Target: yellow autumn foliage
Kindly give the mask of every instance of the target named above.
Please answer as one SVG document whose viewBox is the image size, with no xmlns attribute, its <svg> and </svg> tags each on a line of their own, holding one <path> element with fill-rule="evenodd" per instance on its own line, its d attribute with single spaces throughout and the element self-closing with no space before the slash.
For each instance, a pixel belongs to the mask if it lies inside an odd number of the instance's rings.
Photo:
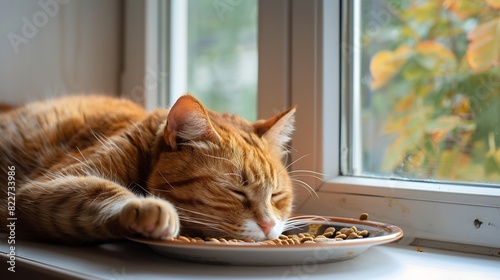
<svg viewBox="0 0 500 280">
<path fill-rule="evenodd" d="M 401 68 L 403 64 L 407 61 L 409 55 L 412 51 L 410 47 L 404 45 L 399 47 L 393 52 L 385 50 L 378 53 L 373 57 L 370 63 L 370 71 L 372 75 L 373 80 L 371 85 L 373 89 L 377 89 L 387 84 L 393 77 Z"/>
<path fill-rule="evenodd" d="M 470 67 L 475 72 L 482 72 L 496 66 L 500 66 L 500 17 L 497 17 L 479 25 L 467 34 L 467 38 L 471 41 L 467 48 L 466 57 Z"/>
</svg>

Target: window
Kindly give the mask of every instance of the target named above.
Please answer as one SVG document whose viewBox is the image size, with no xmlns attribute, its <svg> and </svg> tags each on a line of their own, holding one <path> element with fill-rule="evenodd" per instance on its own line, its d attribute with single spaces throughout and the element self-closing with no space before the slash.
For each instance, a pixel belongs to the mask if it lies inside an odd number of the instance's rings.
<svg viewBox="0 0 500 280">
<path fill-rule="evenodd" d="M 224 0 L 218 1 L 188 0 L 173 0 L 171 4 L 171 51 L 170 104 L 183 94 L 189 92 L 201 100 L 208 108 L 222 112 L 235 113 L 250 120 L 256 120 L 257 108 L 257 0 L 234 1 Z"/>
<path fill-rule="evenodd" d="M 275 66 L 274 75 L 263 75 L 259 70 L 259 100 L 265 100 L 284 107 L 290 104 L 298 104 L 296 128 L 292 144 L 293 175 L 304 175 L 301 179 L 316 189 L 317 197 L 298 187 L 295 205 L 296 212 L 356 218 L 363 212 L 368 212 L 372 220 L 395 224 L 403 228 L 405 236 L 401 242 L 442 246 L 451 249 L 475 248 L 479 246 L 499 248 L 500 242 L 497 236 L 500 229 L 500 193 L 498 180 L 493 173 L 489 179 L 453 177 L 447 168 L 458 172 L 454 166 L 433 167 L 431 176 L 422 176 L 421 171 L 432 167 L 423 165 L 421 169 L 397 170 L 401 163 L 396 160 L 392 168 L 380 169 L 381 156 L 385 156 L 388 147 L 397 136 L 375 138 L 380 142 L 370 147 L 368 139 L 378 134 L 375 125 L 382 126 L 391 117 L 392 107 L 405 96 L 382 97 L 375 103 L 373 96 L 378 93 L 371 84 L 373 80 L 370 64 L 375 54 L 386 49 L 393 53 L 401 44 L 418 45 L 417 40 L 404 41 L 394 33 L 401 32 L 402 23 L 392 16 L 391 3 L 396 3 L 403 12 L 412 4 L 437 3 L 436 1 L 333 1 L 259 1 L 259 27 L 259 39 L 259 69 Z M 464 117 L 465 124 L 455 124 L 446 117 L 454 113 L 466 113 L 465 94 L 451 98 L 442 92 L 444 100 L 435 101 L 436 106 L 448 106 L 446 110 L 438 109 L 432 114 L 439 123 L 425 125 L 429 132 L 437 131 L 440 137 L 462 141 L 461 133 L 474 131 L 471 119 L 476 125 L 481 122 L 497 123 L 494 109 L 481 120 Z M 415 63 L 435 63 L 450 58 L 439 50 L 453 42 L 449 35 L 436 45 L 427 46 L 425 52 L 439 51 L 427 62 L 419 57 L 413 57 Z M 460 89 L 467 90 L 464 80 L 465 72 L 455 73 L 455 84 L 445 85 L 452 77 L 435 75 L 438 86 L 454 88 L 457 84 Z M 498 149 L 498 128 L 493 127 L 482 141 L 486 156 L 490 148 Z M 481 24 L 481 20 L 467 20 L 463 25 L 458 18 L 453 18 L 454 31 L 461 29 L 466 33 Z M 455 55 L 457 64 L 437 67 L 436 71 L 451 71 L 460 69 L 463 53 L 450 51 Z M 449 154 L 448 164 L 454 162 L 451 146 L 446 141 L 439 145 L 439 152 Z M 370 36 L 380 26 L 379 21 L 389 29 L 388 34 Z M 399 160 L 414 160 L 411 149 L 398 154 Z M 392 86 L 401 79 L 395 74 L 384 87 Z M 278 56 L 264 61 L 273 52 L 284 53 L 288 60 Z M 470 158 L 472 164 L 484 164 L 484 157 Z M 466 48 L 466 37 L 455 36 L 461 40 L 459 48 Z M 441 1 L 456 5 L 470 1 Z M 269 96 L 262 94 L 276 89 L 277 95 Z M 407 75 L 419 73 L 418 69 L 409 69 Z M 429 28 L 428 24 L 419 24 L 415 28 Z M 281 98 L 281 91 L 288 93 L 288 98 Z M 449 121 L 452 128 L 447 128 L 439 132 Z M 317 174 L 322 174 L 320 179 L 311 178 Z M 374 128 L 366 128 L 365 123 L 371 124 Z M 490 1 L 475 1 L 487 5 Z M 436 32 L 446 32 L 441 26 Z M 479 139 L 479 134 L 468 139 Z M 488 71 L 499 72 L 497 67 Z M 368 37 L 374 40 L 367 44 Z M 444 173 L 437 173 L 440 167 Z M 375 113 L 383 114 L 374 118 Z M 456 147 L 463 147 L 459 142 Z M 407 64 L 401 67 L 414 66 Z M 453 11 L 445 10 L 445 14 Z M 316 173 L 303 172 L 309 170 Z"/>
<path fill-rule="evenodd" d="M 491 1 L 448 1 L 412 0 L 400 1 L 376 0 L 376 1 L 353 1 L 351 27 L 355 51 L 351 51 L 352 63 L 352 97 L 353 114 L 359 115 L 353 121 L 351 175 L 372 176 L 436 181 L 480 183 L 495 185 L 500 184 L 500 126 L 496 125 L 500 117 L 500 75 L 497 32 L 500 20 L 498 13 L 499 5 Z"/>
</svg>

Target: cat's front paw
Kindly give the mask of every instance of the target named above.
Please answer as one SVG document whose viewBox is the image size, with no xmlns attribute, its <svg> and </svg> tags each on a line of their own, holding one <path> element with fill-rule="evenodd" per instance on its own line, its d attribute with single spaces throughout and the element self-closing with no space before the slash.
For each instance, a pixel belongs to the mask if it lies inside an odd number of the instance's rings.
<svg viewBox="0 0 500 280">
<path fill-rule="evenodd" d="M 177 236 L 180 224 L 177 212 L 176 211 L 172 204 L 164 200 L 152 198 L 136 198 L 128 201 L 121 210 L 120 215 L 120 222 L 124 227 L 141 234 L 144 236 L 159 239 L 164 239 Z"/>
</svg>

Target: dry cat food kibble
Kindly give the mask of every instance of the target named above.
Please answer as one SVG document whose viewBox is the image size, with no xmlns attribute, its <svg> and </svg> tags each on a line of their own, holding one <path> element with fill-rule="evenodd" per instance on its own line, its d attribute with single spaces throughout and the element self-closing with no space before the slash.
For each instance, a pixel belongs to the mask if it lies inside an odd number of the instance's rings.
<svg viewBox="0 0 500 280">
<path fill-rule="evenodd" d="M 307 232 L 296 234 L 288 234 L 290 235 L 281 234 L 279 238 L 266 240 L 258 242 L 252 239 L 231 239 L 207 237 L 203 238 L 197 237 L 181 236 L 180 237 L 168 239 L 172 241 L 176 241 L 193 243 L 202 242 L 233 244 L 240 243 L 251 243 L 275 245 L 305 244 L 310 243 L 314 243 L 338 241 L 353 239 L 362 239 L 370 236 L 370 233 L 366 230 L 358 230 L 356 226 L 347 227 L 343 227 L 338 230 L 332 226 L 328 227 L 321 232 L 319 231 L 325 224 L 307 224 L 308 228 Z M 359 216 L 359 220 L 368 220 L 368 213 L 363 213 Z"/>
<path fill-rule="evenodd" d="M 333 241 L 340 241 L 348 239 L 358 239 L 368 237 L 370 233 L 366 230 L 359 231 L 355 226 L 349 228 L 345 227 L 337 231 L 335 227 L 327 227 L 322 234 L 301 233 L 297 234 L 287 235 L 281 234 L 279 238 L 257 242 L 251 239 L 231 239 L 227 240 L 223 238 L 217 238 L 207 237 L 204 239 L 197 237 L 180 236 L 177 238 L 169 239 L 184 242 L 188 242 L 193 243 L 200 242 L 223 243 L 229 244 L 242 243 L 255 243 L 273 245 L 279 245 L 302 244 L 315 243 Z M 317 226 L 315 229 L 314 225 L 310 225 L 310 229 L 313 228 L 317 231 Z"/>
<path fill-rule="evenodd" d="M 359 220 L 368 220 L 369 215 L 366 213 L 362 213 L 359 218 Z"/>
</svg>

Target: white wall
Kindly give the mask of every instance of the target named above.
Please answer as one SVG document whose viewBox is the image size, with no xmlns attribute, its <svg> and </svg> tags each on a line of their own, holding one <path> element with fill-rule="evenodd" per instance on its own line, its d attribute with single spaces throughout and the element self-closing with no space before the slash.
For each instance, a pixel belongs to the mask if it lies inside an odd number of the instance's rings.
<svg viewBox="0 0 500 280">
<path fill-rule="evenodd" d="M 112 95 L 118 95 L 120 91 L 120 78 L 122 66 L 122 2 L 118 0 L 0 0 L 0 103 L 18 104 L 48 96 L 61 95 L 71 93 L 86 93 L 99 92 Z"/>
</svg>

